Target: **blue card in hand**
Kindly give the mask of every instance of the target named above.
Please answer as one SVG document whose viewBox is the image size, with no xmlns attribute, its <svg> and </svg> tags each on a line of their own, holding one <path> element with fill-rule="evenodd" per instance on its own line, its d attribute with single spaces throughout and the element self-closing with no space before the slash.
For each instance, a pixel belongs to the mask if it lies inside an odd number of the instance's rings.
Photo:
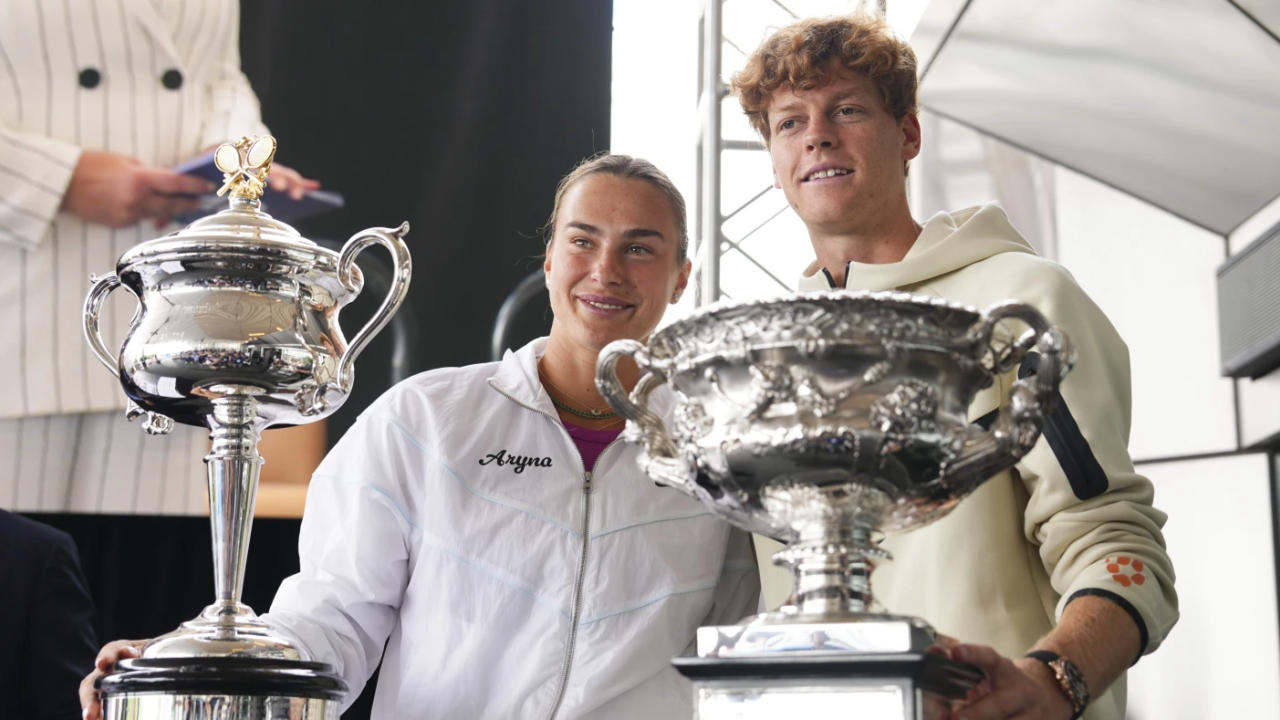
<svg viewBox="0 0 1280 720">
<path fill-rule="evenodd" d="M 268 186 L 261 200 L 261 209 L 282 222 L 291 223 L 318 214 L 343 207 L 344 201 L 341 194 L 324 190 L 306 191 L 301 199 L 295 200 L 286 193 L 275 191 Z M 213 182 L 220 187 L 223 181 L 223 173 L 214 165 L 214 155 L 212 151 L 174 167 L 175 172 L 197 176 Z M 185 224 L 228 207 L 228 200 L 213 193 L 197 197 L 198 208 L 175 218 L 176 222 Z"/>
</svg>

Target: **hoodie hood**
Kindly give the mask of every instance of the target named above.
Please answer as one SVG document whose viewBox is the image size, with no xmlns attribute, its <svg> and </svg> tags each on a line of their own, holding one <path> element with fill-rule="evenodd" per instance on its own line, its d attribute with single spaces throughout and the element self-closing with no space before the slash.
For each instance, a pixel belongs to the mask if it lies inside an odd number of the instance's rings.
<svg viewBox="0 0 1280 720">
<path fill-rule="evenodd" d="M 924 226 L 918 238 L 901 261 L 895 263 L 875 264 L 852 262 L 847 263 L 846 289 L 873 291 L 899 289 L 924 283 L 997 254 L 1015 252 L 1036 255 L 1030 246 L 1011 225 L 1003 209 L 993 203 L 953 212 L 941 212 L 933 216 Z M 830 275 L 815 260 L 805 271 L 798 284 L 800 292 L 831 289 Z"/>
</svg>

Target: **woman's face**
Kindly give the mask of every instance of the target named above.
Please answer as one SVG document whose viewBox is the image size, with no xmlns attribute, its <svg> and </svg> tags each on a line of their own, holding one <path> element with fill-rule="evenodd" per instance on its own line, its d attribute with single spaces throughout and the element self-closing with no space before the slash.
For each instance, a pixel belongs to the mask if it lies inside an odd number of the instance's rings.
<svg viewBox="0 0 1280 720">
<path fill-rule="evenodd" d="M 569 187 L 563 196 L 544 265 L 553 313 L 552 337 L 597 351 L 609 342 L 624 338 L 644 340 L 655 329 L 665 310 L 686 287 L 691 266 L 687 260 L 678 262 L 679 244 L 677 225 L 670 201 L 657 187 L 643 180 L 593 172 Z"/>
</svg>

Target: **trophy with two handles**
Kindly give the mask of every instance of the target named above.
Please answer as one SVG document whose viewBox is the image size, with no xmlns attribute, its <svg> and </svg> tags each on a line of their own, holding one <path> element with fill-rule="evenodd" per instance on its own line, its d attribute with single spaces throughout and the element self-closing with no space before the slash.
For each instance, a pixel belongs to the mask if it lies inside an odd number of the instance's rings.
<svg viewBox="0 0 1280 720">
<path fill-rule="evenodd" d="M 981 681 L 979 669 L 928 651 L 937 636 L 924 620 L 874 611 L 870 580 L 874 564 L 890 558 L 876 542 L 879 533 L 908 531 L 943 517 L 980 484 L 1030 451 L 1073 358 L 1066 338 L 1030 306 L 1010 301 L 982 311 L 939 299 L 896 292 L 857 293 L 839 291 L 761 301 L 710 306 L 655 333 L 647 345 L 620 339 L 601 350 L 596 385 L 612 406 L 629 420 L 626 437 L 642 445 L 639 462 L 655 480 L 686 492 L 734 525 L 787 543 L 773 561 L 791 570 L 795 589 L 788 604 L 735 626 L 703 627 L 697 633 L 696 656 L 674 659 L 677 669 L 693 681 L 697 720 L 761 720 L 787 716 L 909 720 L 932 717 Z M 1025 362 L 1036 371 L 1012 383 L 1010 397 L 989 429 L 967 422 L 966 410 L 978 391 Z M 677 398 L 669 425 L 647 408 L 649 394 L 668 383 Z M 632 393 L 624 391 L 615 370 L 622 359 L 634 360 L 642 374 Z"/>
<path fill-rule="evenodd" d="M 137 659 L 124 660 L 98 682 L 108 720 L 282 719 L 301 720 L 336 719 L 347 687 L 328 665 L 312 661 L 288 640 L 273 633 L 240 598 L 262 457 L 256 451 L 261 430 L 274 425 L 294 425 L 318 421 L 340 408 L 352 389 L 355 358 L 392 317 L 406 296 L 411 272 L 410 254 L 403 238 L 409 227 L 368 229 L 352 237 L 339 252 L 325 249 L 261 210 L 260 201 L 277 143 L 266 136 L 222 145 L 215 152 L 215 164 L 226 176 L 219 194 L 230 193 L 230 207 L 171 234 L 133 247 L 120 257 L 115 272 L 95 280 L 84 306 L 84 334 L 97 357 L 118 376 L 129 401 L 128 417 L 144 417 L 143 430 L 163 435 L 177 422 L 209 428 L 212 445 L 207 464 L 216 600 L 179 628 L 148 643 Z M 363 290 L 363 277 L 354 260 L 371 245 L 381 245 L 391 253 L 394 272 L 390 290 L 372 319 L 348 342 L 338 323 L 338 312 Z M 123 285 L 136 296 L 139 306 L 121 350 L 112 354 L 99 334 L 98 315 L 108 294 Z"/>
</svg>

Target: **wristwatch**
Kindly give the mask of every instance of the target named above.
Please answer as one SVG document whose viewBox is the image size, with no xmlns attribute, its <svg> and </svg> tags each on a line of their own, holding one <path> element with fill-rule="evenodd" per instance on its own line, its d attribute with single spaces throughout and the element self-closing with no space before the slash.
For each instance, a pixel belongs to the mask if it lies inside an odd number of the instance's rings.
<svg viewBox="0 0 1280 720">
<path fill-rule="evenodd" d="M 1026 653 L 1026 657 L 1034 659 L 1044 663 L 1052 670 L 1060 688 L 1069 701 L 1073 712 L 1070 720 L 1077 720 L 1082 714 L 1090 699 L 1090 694 L 1082 673 L 1077 666 L 1068 659 L 1050 651 L 1044 650 L 1036 650 Z"/>
</svg>

